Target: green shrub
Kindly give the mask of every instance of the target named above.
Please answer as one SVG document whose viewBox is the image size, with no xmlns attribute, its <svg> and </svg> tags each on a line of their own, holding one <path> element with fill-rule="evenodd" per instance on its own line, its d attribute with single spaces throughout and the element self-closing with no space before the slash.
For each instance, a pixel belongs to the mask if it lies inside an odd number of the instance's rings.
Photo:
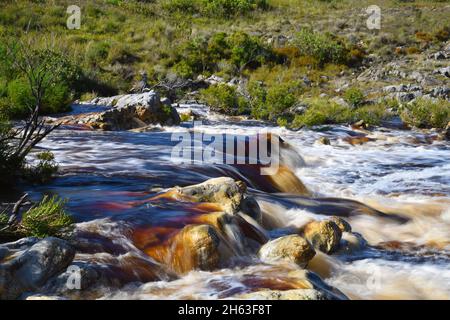
<svg viewBox="0 0 450 320">
<path fill-rule="evenodd" d="M 253 69 L 265 63 L 272 62 L 278 62 L 277 57 L 272 50 L 262 45 L 258 39 L 242 32 L 236 32 L 231 34 L 222 33 L 218 33 L 207 39 L 199 37 L 184 43 L 176 50 L 177 53 L 172 62 L 172 70 L 184 78 L 191 78 L 199 74 L 211 74 L 220 71 L 230 71 L 232 76 L 246 69 Z M 221 64 L 230 65 L 231 68 L 225 67 L 221 67 Z"/>
<path fill-rule="evenodd" d="M 89 65 L 93 66 L 97 66 L 108 57 L 108 55 L 110 47 L 108 43 L 104 42 L 90 42 L 86 48 L 85 55 L 85 60 Z"/>
<path fill-rule="evenodd" d="M 9 219 L 8 215 L 4 212 L 0 212 L 0 229 L 4 228 L 7 224 L 9 220 Z"/>
<path fill-rule="evenodd" d="M 344 100 L 348 103 L 353 107 L 357 107 L 363 104 L 365 97 L 364 93 L 359 89 L 357 88 L 350 88 L 345 91 L 344 96 Z"/>
<path fill-rule="evenodd" d="M 389 105 L 383 104 L 367 105 L 352 109 L 338 104 L 336 102 L 325 99 L 313 99 L 309 102 L 309 106 L 305 113 L 296 116 L 293 122 L 293 127 L 311 126 L 329 124 L 347 124 L 356 122 L 362 120 L 369 125 L 379 125 L 382 120 L 386 120 L 392 117 L 393 115 L 389 110 Z"/>
<path fill-rule="evenodd" d="M 206 89 L 201 90 L 201 99 L 206 103 L 214 110 L 218 112 L 224 113 L 228 115 L 236 115 L 246 113 L 248 110 L 248 104 L 244 97 L 240 95 L 237 91 L 235 87 L 230 86 L 226 84 L 220 84 L 214 85 Z"/>
<path fill-rule="evenodd" d="M 344 64 L 347 63 L 348 55 L 349 53 L 344 44 L 337 40 L 333 39 L 329 36 L 315 32 L 310 29 L 304 28 L 297 35 L 295 42 L 299 49 L 301 54 L 306 56 L 310 56 L 316 59 L 322 66 L 326 63 Z"/>
<path fill-rule="evenodd" d="M 36 100 L 31 93 L 31 89 L 27 80 L 20 78 L 12 81 L 8 84 L 8 96 L 10 104 L 9 113 L 12 117 L 17 118 L 25 117 L 36 104 Z M 68 85 L 63 83 L 58 83 L 48 87 L 42 100 L 41 108 L 40 110 L 41 114 L 51 114 L 64 112 L 69 110 L 72 96 Z"/>
<path fill-rule="evenodd" d="M 249 92 L 251 99 L 252 114 L 254 118 L 274 121 L 281 116 L 292 107 L 293 107 L 297 100 L 297 96 L 300 92 L 300 85 L 296 82 L 291 82 L 279 84 L 267 87 L 261 82 L 251 82 L 249 85 Z"/>
<path fill-rule="evenodd" d="M 374 105 L 369 105 L 360 107 L 353 111 L 353 121 L 363 120 L 365 124 L 372 125 L 380 125 L 382 120 L 386 120 L 394 116 L 389 110 L 389 106 L 385 104 L 376 104 Z"/>
<path fill-rule="evenodd" d="M 229 36 L 228 41 L 229 45 L 231 49 L 231 60 L 240 71 L 248 67 L 252 67 L 255 68 L 266 62 L 271 60 L 273 58 L 273 53 L 262 45 L 258 39 L 247 34 L 242 32 L 236 32 Z"/>
<path fill-rule="evenodd" d="M 36 155 L 38 161 L 37 165 L 31 166 L 27 166 L 24 171 L 24 178 L 29 181 L 33 183 L 42 184 L 49 182 L 58 171 L 58 165 L 55 160 L 53 153 L 47 151 L 42 152 Z"/>
<path fill-rule="evenodd" d="M 202 0 L 202 6 L 203 10 L 206 14 L 219 16 L 228 17 L 234 16 L 240 14 L 246 14 L 251 11 L 258 9 L 267 9 L 268 5 L 267 0 Z"/>
<path fill-rule="evenodd" d="M 445 128 L 450 120 L 450 102 L 443 100 L 439 100 L 435 101 L 428 99 L 418 99 L 413 102 L 402 107 L 400 111 L 401 119 L 406 123 L 412 126 L 420 128 Z"/>
<path fill-rule="evenodd" d="M 255 10 L 260 9 L 264 10 L 269 7 L 267 0 L 165 0 L 162 4 L 163 9 L 172 13 L 177 12 L 185 14 L 200 14 L 204 16 L 215 17 L 225 17 L 227 18 L 238 15 L 243 15 Z"/>
<path fill-rule="evenodd" d="M 28 211 L 24 213 L 20 224 L 20 227 L 26 235 L 38 237 L 42 238 L 50 236 L 59 236 L 63 230 L 70 226 L 73 222 L 71 216 L 67 214 L 64 208 L 65 201 L 57 198 L 56 196 L 50 198 L 50 197 L 45 196 L 39 204 Z"/>
<path fill-rule="evenodd" d="M 179 12 L 191 14 L 198 12 L 200 9 L 198 0 L 166 0 L 162 2 L 162 8 L 166 10 L 173 13 L 174 12 Z"/>
<path fill-rule="evenodd" d="M 324 99 L 315 99 L 310 102 L 309 108 L 301 115 L 296 115 L 293 122 L 293 127 L 311 126 L 327 124 L 332 124 L 347 123 L 353 121 L 353 116 L 351 111 L 348 107 L 340 105 L 332 101 Z"/>
<path fill-rule="evenodd" d="M 35 100 L 32 95 L 30 86 L 27 80 L 23 78 L 19 78 L 8 83 L 7 94 L 10 103 L 9 112 L 10 116 L 16 118 L 20 118 L 26 116 L 35 105 Z"/>
</svg>

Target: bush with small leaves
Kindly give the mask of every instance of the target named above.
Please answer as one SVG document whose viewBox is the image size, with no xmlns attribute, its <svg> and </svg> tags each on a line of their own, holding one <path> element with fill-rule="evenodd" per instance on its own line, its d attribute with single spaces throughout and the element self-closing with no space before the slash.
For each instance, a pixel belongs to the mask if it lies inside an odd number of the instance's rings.
<svg viewBox="0 0 450 320">
<path fill-rule="evenodd" d="M 210 106 L 213 110 L 230 115 L 236 115 L 243 114 L 248 112 L 248 103 L 244 97 L 238 93 L 235 87 L 230 86 L 226 84 L 217 84 L 210 87 L 201 91 L 201 99 Z"/>
<path fill-rule="evenodd" d="M 56 161 L 55 162 L 54 154 L 48 151 L 45 151 L 37 154 L 36 158 L 38 161 L 37 165 L 29 165 L 25 167 L 24 176 L 25 179 L 33 183 L 39 184 L 43 184 L 49 182 L 54 176 L 57 172 L 59 167 Z"/>
<path fill-rule="evenodd" d="M 50 236 L 60 236 L 73 222 L 73 220 L 69 214 L 67 214 L 64 208 L 66 201 L 60 199 L 55 196 L 51 197 L 45 196 L 40 203 L 23 214 L 20 226 L 21 231 L 27 235 L 42 238 Z"/>
<path fill-rule="evenodd" d="M 409 125 L 421 128 L 445 128 L 450 121 L 450 102 L 445 100 L 440 99 L 435 101 L 422 98 L 423 99 L 418 99 L 411 103 L 400 107 L 400 115 L 402 120 Z"/>
<path fill-rule="evenodd" d="M 365 97 L 364 93 L 358 88 L 354 87 L 347 89 L 344 94 L 344 100 L 353 107 L 358 107 L 362 105 L 364 101 Z"/>
<path fill-rule="evenodd" d="M 327 63 L 344 64 L 348 62 L 348 58 L 349 52 L 345 45 L 340 41 L 331 37 L 331 36 L 312 31 L 311 29 L 303 28 L 297 35 L 295 43 L 299 49 L 301 54 L 306 56 L 310 56 L 316 59 L 321 66 Z"/>
</svg>

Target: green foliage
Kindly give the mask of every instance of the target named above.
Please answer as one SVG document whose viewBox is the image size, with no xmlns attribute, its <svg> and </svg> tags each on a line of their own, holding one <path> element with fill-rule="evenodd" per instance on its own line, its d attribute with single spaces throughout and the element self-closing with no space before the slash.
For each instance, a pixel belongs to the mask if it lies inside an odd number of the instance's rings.
<svg viewBox="0 0 450 320">
<path fill-rule="evenodd" d="M 65 201 L 57 198 L 56 196 L 50 197 L 45 196 L 39 204 L 23 214 L 20 227 L 27 236 L 33 236 L 42 238 L 50 236 L 59 236 L 63 230 L 70 226 L 73 222 L 71 216 L 67 214 L 64 208 Z"/>
<path fill-rule="evenodd" d="M 300 115 L 296 115 L 293 122 L 293 127 L 311 126 L 327 124 L 331 124 L 351 122 L 352 118 L 351 111 L 348 107 L 340 105 L 332 101 L 325 99 L 314 99 L 310 104 L 306 111 Z"/>
<path fill-rule="evenodd" d="M 240 71 L 247 67 L 256 67 L 275 58 L 272 52 L 268 49 L 264 47 L 256 37 L 252 37 L 245 33 L 241 32 L 237 32 L 233 34 L 228 38 L 229 46 L 231 50 L 231 60 Z"/>
<path fill-rule="evenodd" d="M 357 121 L 362 120 L 369 125 L 380 125 L 382 120 L 386 120 L 393 117 L 393 113 L 389 110 L 389 106 L 385 104 L 377 104 L 373 105 L 369 105 L 360 107 L 353 111 L 353 121 Z"/>
<path fill-rule="evenodd" d="M 81 71 L 66 55 L 61 52 L 49 49 L 43 49 L 32 47 L 26 47 L 19 43 L 10 43 L 8 51 L 5 57 L 8 62 L 3 62 L 3 69 L 8 71 L 8 77 L 0 78 L 0 95 L 2 112 L 6 113 L 13 118 L 21 118 L 26 117 L 37 104 L 39 97 L 40 103 L 40 114 L 49 114 L 67 111 L 72 97 L 72 92 L 71 88 L 75 88 L 81 79 Z M 0 56 L 2 51 L 0 46 Z"/>
<path fill-rule="evenodd" d="M 204 10 L 204 12 L 210 15 L 217 15 L 225 17 L 229 17 L 234 16 L 238 14 L 246 14 L 251 11 L 258 9 L 268 9 L 268 4 L 266 0 L 203 0 L 202 3 Z"/>
<path fill-rule="evenodd" d="M 4 228 L 7 224 L 9 219 L 8 215 L 4 212 L 0 212 L 0 229 Z"/>
<path fill-rule="evenodd" d="M 443 100 L 439 100 L 435 101 L 428 99 L 418 99 L 413 102 L 402 107 L 401 108 L 400 114 L 403 121 L 408 124 L 420 128 L 445 128 L 450 120 L 450 102 Z"/>
<path fill-rule="evenodd" d="M 257 38 L 242 32 L 236 32 L 231 34 L 221 33 L 216 33 L 208 39 L 198 38 L 183 43 L 178 50 L 174 62 L 173 70 L 180 76 L 187 78 L 191 78 L 199 74 L 210 74 L 221 71 L 221 64 L 229 62 L 233 67 L 231 71 L 232 75 L 240 73 L 245 69 L 253 69 L 264 63 L 276 61 L 276 56 L 270 49 L 263 46 Z"/>
<path fill-rule="evenodd" d="M 297 101 L 297 97 L 301 91 L 299 84 L 296 82 L 291 82 L 273 85 L 274 86 L 266 87 L 262 82 L 253 82 L 249 84 L 249 93 L 251 97 L 251 112 L 254 117 L 258 119 L 262 119 L 274 121 L 279 117 L 286 113 Z"/>
<path fill-rule="evenodd" d="M 14 118 L 19 118 L 26 117 L 36 104 L 36 100 L 33 96 L 31 90 L 28 80 L 19 77 L 18 79 L 11 81 L 8 85 L 7 95 L 9 100 L 8 114 Z M 72 96 L 68 85 L 63 83 L 55 83 L 48 87 L 42 100 L 40 112 L 43 114 L 53 114 L 68 111 Z"/>
<path fill-rule="evenodd" d="M 231 115 L 236 115 L 246 113 L 248 110 L 248 104 L 244 97 L 238 93 L 235 87 L 230 86 L 226 84 L 218 84 L 210 87 L 201 91 L 201 96 L 202 100 L 210 106 L 213 110 Z"/>
<path fill-rule="evenodd" d="M 162 2 L 162 7 L 169 12 L 173 13 L 175 12 L 193 14 L 199 14 L 205 16 L 212 17 L 212 16 L 228 18 L 238 15 L 245 15 L 252 11 L 259 9 L 268 9 L 268 4 L 267 0 L 166 0 Z"/>
<path fill-rule="evenodd" d="M 310 56 L 316 59 L 320 65 L 324 65 L 326 63 L 345 64 L 348 60 L 348 50 L 342 42 L 332 38 L 331 36 L 315 32 L 310 29 L 304 28 L 297 35 L 296 40 L 296 44 L 299 49 L 301 54 L 306 56 Z"/>
<path fill-rule="evenodd" d="M 310 126 L 330 124 L 345 124 L 354 123 L 361 120 L 370 125 L 379 125 L 381 121 L 391 118 L 394 115 L 388 110 L 388 106 L 384 104 L 368 105 L 352 109 L 332 101 L 325 99 L 320 98 L 309 101 L 309 106 L 305 112 L 300 115 L 296 115 L 292 125 L 294 127 Z"/>
<path fill-rule="evenodd" d="M 31 89 L 27 80 L 23 78 L 19 78 L 12 81 L 8 84 L 7 95 L 9 99 L 10 104 L 9 109 L 9 114 L 11 117 L 18 118 L 26 116 L 29 112 L 34 106 L 35 100 L 32 96 Z"/>
<path fill-rule="evenodd" d="M 344 94 L 344 100 L 348 103 L 353 107 L 358 107 L 362 105 L 364 101 L 365 97 L 364 93 L 358 88 L 353 87 L 346 90 Z"/>
<path fill-rule="evenodd" d="M 86 48 L 85 56 L 85 60 L 88 64 L 92 66 L 96 66 L 98 65 L 104 60 L 108 57 L 109 50 L 110 48 L 108 43 L 106 42 L 100 42 L 94 41 L 96 42 L 90 42 Z"/>
<path fill-rule="evenodd" d="M 38 161 L 37 165 L 31 166 L 27 166 L 24 171 L 24 178 L 29 181 L 33 183 L 41 184 L 48 183 L 54 176 L 58 170 L 58 165 L 54 157 L 53 153 L 47 151 L 42 152 L 36 155 Z"/>
</svg>

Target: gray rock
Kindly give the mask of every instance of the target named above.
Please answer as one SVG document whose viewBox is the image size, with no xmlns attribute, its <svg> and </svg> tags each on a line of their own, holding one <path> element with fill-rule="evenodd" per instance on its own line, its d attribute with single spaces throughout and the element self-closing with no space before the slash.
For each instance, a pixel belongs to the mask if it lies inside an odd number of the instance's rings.
<svg viewBox="0 0 450 320">
<path fill-rule="evenodd" d="M 168 191 L 170 192 L 174 192 L 179 195 L 180 198 L 186 197 L 189 199 L 201 202 L 208 202 L 220 204 L 225 212 L 232 214 L 237 212 L 247 190 L 247 186 L 241 181 L 235 181 L 234 179 L 227 177 L 216 178 L 210 179 L 200 184 L 183 187 L 176 187 Z"/>
<path fill-rule="evenodd" d="M 97 114 L 87 116 L 78 120 L 79 122 L 90 125 L 94 128 L 106 130 L 127 130 L 139 128 L 154 124 L 158 124 L 170 126 L 179 124 L 181 120 L 175 108 L 171 106 L 170 100 L 166 99 L 161 99 L 158 93 L 153 91 L 143 93 L 125 95 L 106 98 L 97 98 L 88 103 L 93 104 L 109 106 L 112 108 Z"/>
<path fill-rule="evenodd" d="M 76 251 L 64 240 L 50 237 L 42 240 L 23 250 L 16 251 L 12 257 L 0 265 L 0 299 L 14 299 L 26 292 L 36 290 L 43 286 L 47 280 L 64 270 L 72 261 Z M 33 243 L 32 239 L 29 243 Z"/>
<path fill-rule="evenodd" d="M 450 78 L 450 66 L 446 67 L 445 67 L 435 70 L 434 74 L 435 73 L 440 74 Z"/>
<path fill-rule="evenodd" d="M 448 58 L 448 56 L 446 52 L 444 51 L 438 51 L 440 52 L 435 52 L 437 53 L 432 54 L 432 58 L 436 60 L 443 60 Z"/>
<path fill-rule="evenodd" d="M 420 83 L 423 86 L 434 86 L 439 84 L 440 82 L 436 79 L 434 77 L 428 76 L 424 76 Z"/>
<path fill-rule="evenodd" d="M 448 100 L 450 99 L 450 88 L 448 87 L 435 87 L 430 93 L 430 95 L 431 97 L 443 99 Z"/>
</svg>

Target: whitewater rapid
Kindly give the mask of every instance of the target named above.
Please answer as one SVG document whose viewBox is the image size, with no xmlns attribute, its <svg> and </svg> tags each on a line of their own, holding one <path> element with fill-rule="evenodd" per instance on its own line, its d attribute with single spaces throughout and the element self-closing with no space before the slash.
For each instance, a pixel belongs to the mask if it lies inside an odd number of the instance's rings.
<svg viewBox="0 0 450 320">
<path fill-rule="evenodd" d="M 361 145 L 352 145 L 344 140 L 356 132 L 345 126 L 330 126 L 320 128 L 295 131 L 277 127 L 268 127 L 270 131 L 286 140 L 304 159 L 305 163 L 293 169 L 315 197 L 329 197 L 356 200 L 388 214 L 397 214 L 409 218 L 408 222 L 402 223 L 368 215 L 355 215 L 348 218 L 352 228 L 366 239 L 371 247 L 357 254 L 332 257 L 318 255 L 316 259 L 323 270 L 316 270 L 328 284 L 334 286 L 353 299 L 450 299 L 450 143 L 430 138 L 426 132 L 379 128 L 367 133 L 373 140 Z M 39 146 L 52 151 L 60 165 L 62 176 L 49 186 L 32 188 L 28 191 L 37 198 L 43 192 L 53 192 L 70 199 L 69 208 L 79 221 L 90 224 L 102 223 L 113 215 L 121 215 L 120 211 L 101 210 L 99 205 L 148 193 L 154 187 L 163 188 L 197 183 L 221 174 L 234 174 L 234 170 L 212 166 L 178 166 L 171 163 L 172 133 L 194 130 L 212 134 L 252 135 L 268 125 L 255 121 L 238 121 L 213 115 L 204 107 L 196 105 L 195 110 L 207 119 L 199 127 L 187 122 L 178 127 L 164 128 L 160 131 L 143 133 L 127 132 L 102 132 L 57 130 Z M 106 299 L 127 298 L 137 299 L 222 298 L 244 285 L 242 279 L 249 274 L 278 275 L 279 269 L 257 263 L 251 266 L 218 270 L 212 272 L 194 271 L 176 281 L 165 280 L 131 284 L 117 291 L 105 290 L 101 296 Z M 327 217 L 302 208 L 287 206 L 276 193 L 258 196 L 258 190 L 254 190 L 259 204 L 265 214 L 273 216 L 287 226 L 301 226 L 312 219 L 319 220 Z M 331 144 L 325 145 L 318 142 L 321 137 L 329 137 Z M 121 220 L 136 219 L 137 211 Z M 184 104 L 178 110 L 190 108 Z"/>
</svg>

